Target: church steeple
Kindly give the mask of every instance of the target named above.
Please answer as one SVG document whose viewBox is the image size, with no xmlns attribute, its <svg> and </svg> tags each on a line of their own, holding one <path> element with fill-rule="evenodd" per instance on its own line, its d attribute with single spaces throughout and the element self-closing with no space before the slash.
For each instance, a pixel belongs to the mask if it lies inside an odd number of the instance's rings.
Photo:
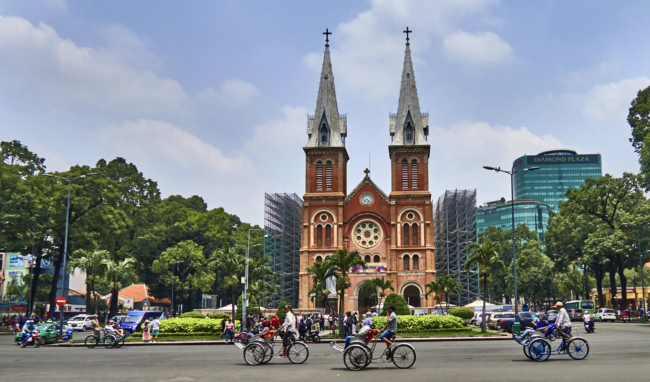
<svg viewBox="0 0 650 382">
<path fill-rule="evenodd" d="M 401 83 L 400 93 L 397 114 L 390 114 L 390 134 L 392 138 L 391 145 L 428 145 L 427 139 L 428 131 L 428 115 L 422 115 L 420 110 L 419 101 L 413 67 L 408 34 L 413 32 L 408 29 L 403 33 L 407 33 L 407 38 Z"/>
<path fill-rule="evenodd" d="M 329 41 L 328 36 L 332 33 L 327 30 L 324 34 L 327 36 L 323 62 L 316 107 L 314 115 L 309 117 L 308 124 L 308 132 L 309 141 L 305 147 L 345 147 L 344 139 L 346 136 L 346 118 L 339 115 L 329 48 Z"/>
</svg>

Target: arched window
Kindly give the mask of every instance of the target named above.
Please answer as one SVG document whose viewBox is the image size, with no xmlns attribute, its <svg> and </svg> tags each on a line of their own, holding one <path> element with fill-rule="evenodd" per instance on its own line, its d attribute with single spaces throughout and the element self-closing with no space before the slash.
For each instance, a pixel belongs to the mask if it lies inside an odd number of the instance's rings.
<svg viewBox="0 0 650 382">
<path fill-rule="evenodd" d="M 413 255 L 413 270 L 419 270 L 419 256 L 417 255 Z"/>
<path fill-rule="evenodd" d="M 329 130 L 326 124 L 324 123 L 323 123 L 319 131 L 320 145 L 323 146 L 328 146 L 329 144 Z"/>
<path fill-rule="evenodd" d="M 417 245 L 419 244 L 418 237 L 418 228 L 419 228 L 418 224 L 413 224 L 411 228 L 412 230 L 412 245 Z"/>
<path fill-rule="evenodd" d="M 320 161 L 316 163 L 316 184 L 318 192 L 323 190 L 323 165 Z"/>
<path fill-rule="evenodd" d="M 403 244 L 404 246 L 408 246 L 409 244 L 409 226 L 408 224 L 404 224 L 403 229 Z"/>
<path fill-rule="evenodd" d="M 405 255 L 403 258 L 403 262 L 404 270 L 407 271 L 409 270 L 410 263 L 409 261 L 410 259 L 408 255 Z"/>
<path fill-rule="evenodd" d="M 317 256 L 316 258 L 316 262 L 319 263 L 321 263 L 323 260 L 321 256 Z"/>
<path fill-rule="evenodd" d="M 406 144 L 413 144 L 413 136 L 414 134 L 413 127 L 410 121 L 408 122 L 407 123 L 404 132 L 404 139 Z"/>
<path fill-rule="evenodd" d="M 402 162 L 402 188 L 404 189 L 408 189 L 408 163 L 406 159 L 405 158 Z"/>
<path fill-rule="evenodd" d="M 317 231 L 317 245 L 318 247 L 322 247 L 323 243 L 323 235 L 322 228 L 324 228 L 320 225 L 318 225 L 316 229 Z"/>
<path fill-rule="evenodd" d="M 368 263 L 372 262 L 369 260 L 371 260 L 371 256 L 369 255 L 365 255 L 364 258 L 364 262 Z"/>
<path fill-rule="evenodd" d="M 327 161 L 326 164 L 326 189 L 327 191 L 331 191 L 332 189 L 332 163 L 331 161 Z"/>
<path fill-rule="evenodd" d="M 326 231 L 325 236 L 326 236 L 325 240 L 325 244 L 327 247 L 331 246 L 331 228 L 333 228 L 329 225 L 327 225 L 325 229 Z"/>
<path fill-rule="evenodd" d="M 378 263 L 382 260 L 381 259 L 379 255 L 374 255 L 374 257 L 373 262 Z"/>
<path fill-rule="evenodd" d="M 413 159 L 411 165 L 411 187 L 412 189 L 416 189 L 418 188 L 418 184 L 417 180 L 418 176 L 418 165 L 417 160 Z"/>
</svg>

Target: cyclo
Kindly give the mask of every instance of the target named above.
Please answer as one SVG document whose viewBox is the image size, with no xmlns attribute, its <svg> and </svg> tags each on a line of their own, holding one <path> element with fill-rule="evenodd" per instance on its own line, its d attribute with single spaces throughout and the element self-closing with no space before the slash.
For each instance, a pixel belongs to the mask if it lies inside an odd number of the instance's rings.
<svg viewBox="0 0 650 382">
<path fill-rule="evenodd" d="M 540 362 L 547 360 L 551 354 L 562 355 L 569 355 L 572 359 L 579 360 L 586 358 L 589 352 L 589 346 L 587 341 L 581 337 L 573 337 L 569 332 L 570 338 L 565 341 L 561 335 L 556 333 L 558 327 L 554 324 L 550 324 L 543 332 L 543 336 L 538 334 L 532 334 L 528 336 L 522 342 L 517 336 L 513 334 L 513 338 L 518 343 L 523 346 L 523 352 L 529 359 Z M 553 351 L 550 343 L 556 339 L 560 339 L 560 345 Z"/>
<path fill-rule="evenodd" d="M 380 332 L 376 329 L 369 329 L 366 333 L 358 334 L 350 341 L 350 345 L 346 348 L 334 343 L 331 344 L 332 348 L 344 354 L 343 355 L 344 363 L 348 369 L 354 371 L 361 370 L 368 366 L 373 360 L 383 363 L 392 361 L 397 368 L 404 369 L 409 368 L 416 362 L 416 354 L 414 349 L 409 343 L 401 343 L 393 345 L 390 349 L 386 348 L 378 358 L 374 358 L 374 356 L 377 344 L 380 340 Z"/>
<path fill-rule="evenodd" d="M 279 335 L 279 331 L 275 330 L 269 330 L 268 332 L 255 335 L 248 340 L 248 344 L 235 342 L 235 345 L 243 349 L 244 360 L 250 365 L 266 364 L 273 358 L 274 354 L 275 339 Z M 309 358 L 309 351 L 307 345 L 303 342 L 295 340 L 292 336 L 289 340 L 290 343 L 287 347 L 287 357 L 289 361 L 295 364 L 302 364 Z M 281 347 L 283 342 L 279 341 Z"/>
</svg>

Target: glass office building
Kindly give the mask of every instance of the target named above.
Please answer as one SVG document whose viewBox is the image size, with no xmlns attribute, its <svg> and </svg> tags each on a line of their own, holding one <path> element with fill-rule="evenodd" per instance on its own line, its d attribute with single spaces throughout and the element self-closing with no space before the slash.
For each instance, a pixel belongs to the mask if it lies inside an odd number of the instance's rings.
<svg viewBox="0 0 650 382">
<path fill-rule="evenodd" d="M 514 204 L 515 212 L 515 226 L 526 224 L 529 229 L 537 231 L 539 237 L 543 246 L 545 242 L 544 235 L 549 217 L 549 207 L 535 200 L 516 200 Z M 503 197 L 501 200 L 489 202 L 477 209 L 477 230 L 479 235 L 485 232 L 488 227 L 492 226 L 500 228 L 504 231 L 508 231 L 512 229 L 512 206 L 511 201 L 506 202 Z"/>
<path fill-rule="evenodd" d="M 524 199 L 535 200 L 550 207 L 556 211 L 559 211 L 559 202 L 567 199 L 565 195 L 568 188 L 579 187 L 584 184 L 586 178 L 597 178 L 602 176 L 601 154 L 582 154 L 569 150 L 555 150 L 543 152 L 534 156 L 523 156 L 515 160 L 513 164 L 513 170 L 517 171 L 532 167 L 541 167 L 537 171 L 517 173 L 514 177 L 514 200 Z"/>
</svg>

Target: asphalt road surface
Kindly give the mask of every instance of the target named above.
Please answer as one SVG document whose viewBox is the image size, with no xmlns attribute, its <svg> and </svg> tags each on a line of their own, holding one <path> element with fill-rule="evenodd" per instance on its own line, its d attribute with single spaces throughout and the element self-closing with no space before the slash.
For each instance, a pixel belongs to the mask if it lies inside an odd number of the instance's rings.
<svg viewBox="0 0 650 382">
<path fill-rule="evenodd" d="M 590 352 L 586 360 L 576 361 L 566 356 L 552 355 L 546 362 L 540 363 L 528 360 L 522 353 L 522 348 L 513 341 L 456 342 L 416 343 L 417 360 L 411 369 L 404 370 L 396 369 L 392 363 L 372 364 L 364 370 L 355 372 L 345 369 L 341 354 L 333 350 L 327 343 L 309 344 L 310 357 L 303 365 L 293 365 L 286 359 L 274 359 L 267 365 L 249 366 L 243 361 L 242 351 L 233 346 L 167 346 L 125 347 L 118 349 L 59 348 L 50 346 L 22 349 L 12 343 L 13 336 L 0 335 L 0 381 L 144 381 L 173 382 L 196 381 L 289 381 L 293 380 L 314 381 L 390 381 L 403 382 L 415 380 L 426 381 L 554 381 L 558 380 L 577 381 L 640 381 L 650 379 L 650 325 L 628 324 L 597 324 L 596 334 L 585 334 L 581 329 L 578 333 L 589 341 Z"/>
</svg>

